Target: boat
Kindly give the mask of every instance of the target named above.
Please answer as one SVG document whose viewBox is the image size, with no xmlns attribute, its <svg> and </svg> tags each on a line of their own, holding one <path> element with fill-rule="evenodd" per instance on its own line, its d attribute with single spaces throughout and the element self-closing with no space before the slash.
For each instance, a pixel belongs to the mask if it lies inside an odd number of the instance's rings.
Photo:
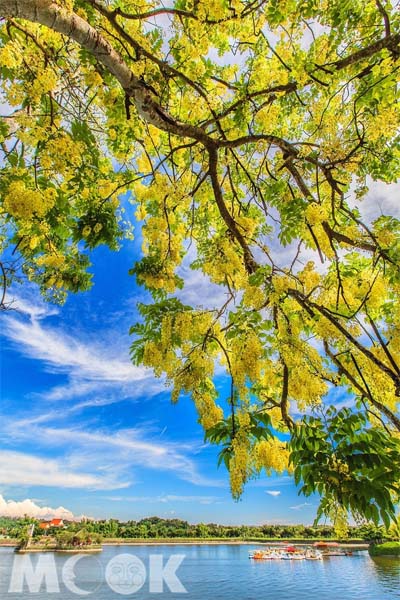
<svg viewBox="0 0 400 600">
<path fill-rule="evenodd" d="M 305 554 L 301 552 L 295 552 L 297 553 L 292 553 L 290 556 L 291 560 L 304 560 L 305 558 Z"/>
<path fill-rule="evenodd" d="M 313 545 L 313 547 L 320 548 L 333 548 L 341 546 L 336 542 L 316 541 Z"/>
<path fill-rule="evenodd" d="M 249 558 L 255 560 L 303 560 L 307 557 L 304 551 L 300 551 L 294 548 L 289 550 L 287 549 L 279 549 L 269 548 L 265 550 L 255 550 L 249 552 Z M 319 560 L 322 555 L 319 551 L 312 550 L 313 555 Z"/>
<path fill-rule="evenodd" d="M 249 557 L 250 559 L 259 560 L 264 558 L 264 552 L 260 550 L 255 550 L 257 551 L 252 551 L 249 553 Z"/>
<path fill-rule="evenodd" d="M 305 559 L 308 560 L 322 560 L 323 558 L 323 553 L 316 549 L 307 549 L 305 553 Z"/>
</svg>

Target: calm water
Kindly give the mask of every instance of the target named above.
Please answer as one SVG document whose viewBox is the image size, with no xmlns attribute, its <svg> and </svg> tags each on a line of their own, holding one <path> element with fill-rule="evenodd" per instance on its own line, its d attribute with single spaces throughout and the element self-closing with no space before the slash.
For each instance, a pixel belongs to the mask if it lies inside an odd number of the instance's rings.
<svg viewBox="0 0 400 600">
<path fill-rule="evenodd" d="M 25 600 L 30 597 L 40 600 L 58 599 L 69 600 L 85 597 L 97 600 L 114 600 L 118 598 L 129 597 L 141 600 L 160 597 L 175 600 L 183 599 L 196 600 L 356 600 L 393 600 L 400 597 L 400 561 L 390 558 L 371 559 L 366 551 L 360 552 L 351 557 L 333 557 L 318 561 L 252 561 L 248 559 L 248 551 L 254 546 L 204 546 L 130 546 L 106 547 L 101 555 L 85 556 L 70 569 L 75 578 L 67 580 L 81 589 L 81 596 L 73 593 L 64 585 L 65 577 L 69 577 L 65 563 L 71 556 L 47 554 L 27 556 L 35 569 L 39 560 L 49 561 L 48 566 L 50 572 L 48 582 L 54 591 L 46 592 L 43 583 L 39 592 L 32 583 L 34 593 L 30 593 L 25 581 L 23 591 L 9 592 L 10 585 L 19 585 L 18 568 L 12 549 L 0 548 L 0 599 Z M 135 577 L 139 585 L 143 572 L 137 573 L 138 561 L 133 558 L 134 564 L 129 564 L 130 558 L 127 554 L 141 560 L 148 572 L 151 555 L 162 555 L 163 566 L 173 554 L 185 555 L 176 573 L 188 593 L 171 593 L 165 585 L 163 593 L 150 593 L 148 576 L 141 590 L 132 593 L 132 588 L 119 587 L 119 593 L 112 591 L 105 581 L 107 577 L 122 584 L 124 578 Z M 113 558 L 112 566 L 121 567 L 118 574 L 107 566 Z M 56 592 L 57 584 L 60 591 Z"/>
</svg>

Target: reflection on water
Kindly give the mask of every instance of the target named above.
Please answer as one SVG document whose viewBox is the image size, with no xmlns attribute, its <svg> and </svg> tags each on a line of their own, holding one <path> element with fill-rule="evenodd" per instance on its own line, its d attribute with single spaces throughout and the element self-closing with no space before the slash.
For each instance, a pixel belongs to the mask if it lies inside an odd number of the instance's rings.
<svg viewBox="0 0 400 600">
<path fill-rule="evenodd" d="M 382 585 L 391 587 L 393 581 L 397 581 L 400 587 L 400 558 L 389 557 L 383 556 L 378 557 L 371 557 L 371 564 L 374 568 L 377 577 L 382 584 Z"/>
<path fill-rule="evenodd" d="M 115 600 L 123 598 L 122 592 L 116 593 L 106 584 L 105 575 L 110 561 L 121 563 L 121 555 L 132 555 L 141 561 L 149 573 L 152 555 L 157 555 L 165 564 L 174 553 L 186 556 L 176 572 L 188 593 L 172 593 L 165 585 L 163 593 L 151 594 L 148 578 L 142 587 L 128 596 L 138 600 L 166 598 L 172 600 L 395 600 L 400 598 L 399 587 L 400 561 L 386 557 L 370 558 L 367 552 L 359 552 L 349 557 L 340 556 L 327 558 L 322 561 L 253 561 L 248 558 L 248 553 L 252 546 L 244 545 L 229 546 L 225 545 L 160 546 L 121 546 L 105 547 L 102 554 L 95 556 L 87 556 L 70 570 L 69 590 L 63 579 L 63 568 L 70 557 L 50 554 L 59 582 L 59 592 L 48 594 L 43 587 L 30 594 L 25 584 L 24 590 L 13 593 L 8 593 L 15 556 L 11 549 L 0 548 L 0 600 L 54 600 L 78 600 L 79 596 L 72 592 L 71 582 L 86 591 L 88 600 Z M 36 555 L 31 557 L 33 568 L 37 566 L 40 556 Z"/>
</svg>

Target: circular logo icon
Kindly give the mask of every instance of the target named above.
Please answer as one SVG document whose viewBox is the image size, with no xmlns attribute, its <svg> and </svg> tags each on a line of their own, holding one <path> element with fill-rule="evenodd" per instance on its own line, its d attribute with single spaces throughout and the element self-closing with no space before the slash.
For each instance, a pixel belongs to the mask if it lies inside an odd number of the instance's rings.
<svg viewBox="0 0 400 600">
<path fill-rule="evenodd" d="M 146 578 L 146 568 L 142 561 L 134 555 L 130 554 L 119 554 L 109 561 L 106 567 L 105 574 L 105 578 L 108 586 L 115 592 L 122 595 L 127 595 L 135 593 L 144 585 Z"/>
</svg>

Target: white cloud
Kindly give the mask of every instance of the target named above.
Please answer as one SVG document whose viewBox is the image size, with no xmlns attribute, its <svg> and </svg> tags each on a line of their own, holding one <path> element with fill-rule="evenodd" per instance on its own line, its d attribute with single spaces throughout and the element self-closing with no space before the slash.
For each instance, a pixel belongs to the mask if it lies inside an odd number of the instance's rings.
<svg viewBox="0 0 400 600">
<path fill-rule="evenodd" d="M 312 506 L 312 504 L 307 502 L 303 502 L 305 503 L 301 503 L 301 504 L 289 507 L 292 510 L 300 510 L 306 507 L 311 506 Z"/>
<path fill-rule="evenodd" d="M 7 500 L 0 494 L 0 516 L 14 518 L 20 518 L 27 516 L 34 518 L 46 520 L 57 518 L 72 521 L 79 521 L 87 517 L 81 516 L 77 517 L 69 510 L 61 506 L 57 508 L 53 508 L 44 506 L 40 506 L 30 499 L 26 499 L 21 501 Z"/>
<path fill-rule="evenodd" d="M 116 489 L 126 487 L 130 484 L 117 482 L 112 475 L 101 473 L 87 473 L 78 471 L 73 469 L 63 460 L 59 460 L 38 457 L 33 455 L 14 451 L 2 450 L 0 453 L 0 484 L 10 486 L 40 486 L 64 488 L 109 489 Z"/>
<path fill-rule="evenodd" d="M 9 303 L 9 308 L 14 311 L 28 315 L 31 319 L 39 319 L 51 316 L 57 315 L 59 312 L 58 308 L 47 303 L 41 297 L 33 299 L 23 298 L 19 296 L 14 296 L 13 300 Z"/>
<path fill-rule="evenodd" d="M 399 202 L 400 194 L 400 182 L 396 183 L 387 184 L 381 181 L 373 181 L 368 178 L 367 183 L 369 189 L 368 193 L 360 200 L 352 199 L 350 202 L 351 206 L 356 206 L 360 211 L 362 218 L 368 223 L 370 223 L 382 215 L 391 215 L 400 218 L 400 206 Z"/>
<path fill-rule="evenodd" d="M 35 440 L 44 448 L 74 449 L 60 461 L 62 465 L 66 465 L 75 472 L 83 472 L 93 474 L 88 481 L 77 479 L 77 487 L 90 487 L 98 489 L 104 484 L 106 489 L 113 489 L 125 487 L 132 483 L 132 474 L 139 469 L 146 469 L 174 474 L 178 478 L 196 485 L 205 485 L 222 488 L 227 482 L 205 477 L 199 473 L 196 463 L 191 456 L 199 452 L 202 447 L 201 443 L 192 443 L 172 442 L 160 437 L 158 432 L 144 427 L 140 429 L 121 429 L 110 432 L 96 429 L 86 430 L 81 427 L 51 427 L 43 424 L 55 415 L 51 413 L 34 419 L 4 419 L 0 431 L 4 437 L 14 443 Z M 23 476 L 19 473 L 19 479 L 24 480 Z M 10 473 L 8 480 L 14 478 Z M 46 483 L 35 483 L 40 486 Z M 39 481 L 37 475 L 34 481 Z M 48 481 L 45 475 L 43 481 Z M 100 482 L 96 484 L 100 476 Z"/>
<path fill-rule="evenodd" d="M 273 490 L 269 490 L 271 491 L 266 491 L 266 494 L 268 494 L 274 497 L 276 497 L 280 495 L 281 493 L 281 491 Z"/>
<path fill-rule="evenodd" d="M 134 382 L 150 377 L 150 372 L 146 369 L 133 366 L 130 361 L 111 356 L 97 347 L 80 341 L 57 329 L 43 326 L 39 319 L 32 318 L 28 321 L 18 319 L 13 316 L 6 316 L 4 333 L 8 339 L 17 344 L 20 351 L 28 357 L 44 361 L 49 369 L 55 372 L 76 375 L 80 380 L 114 382 Z"/>
<path fill-rule="evenodd" d="M 143 396 L 150 397 L 164 390 L 163 381 L 155 378 L 150 369 L 134 366 L 129 359 L 128 352 L 129 341 L 125 339 L 122 345 L 108 339 L 117 337 L 112 331 L 99 332 L 95 340 L 86 335 L 84 339 L 66 332 L 60 327 L 48 326 L 44 320 L 58 312 L 47 306 L 41 301 L 30 302 L 17 297 L 13 305 L 17 311 L 11 311 L 4 316 L 3 336 L 16 346 L 20 353 L 33 359 L 42 361 L 47 372 L 67 375 L 69 383 L 56 386 L 41 394 L 41 398 L 54 402 L 62 401 L 66 402 L 72 399 L 84 397 L 86 404 L 81 404 L 80 408 L 100 404 L 110 404 L 126 399 L 134 399 Z M 97 340 L 102 339 L 101 345 Z"/>
</svg>

